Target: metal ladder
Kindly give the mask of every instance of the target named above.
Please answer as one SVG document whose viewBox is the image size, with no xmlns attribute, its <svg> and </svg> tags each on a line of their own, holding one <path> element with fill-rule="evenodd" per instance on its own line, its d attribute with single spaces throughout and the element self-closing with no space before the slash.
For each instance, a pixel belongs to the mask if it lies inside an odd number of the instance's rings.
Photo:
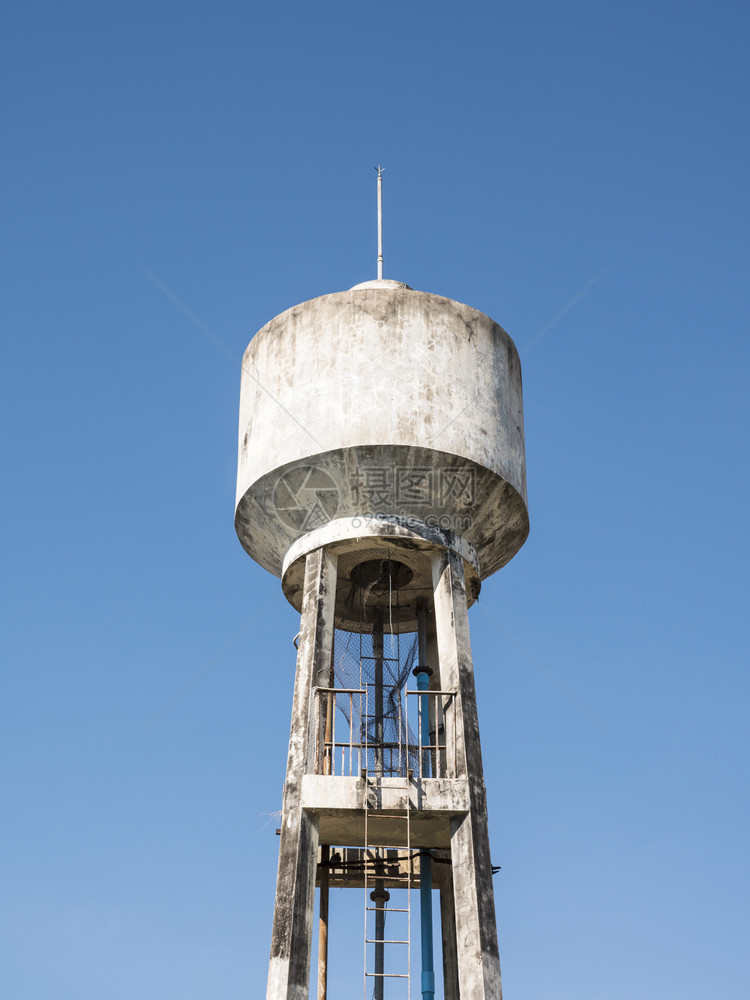
<svg viewBox="0 0 750 1000">
<path fill-rule="evenodd" d="M 369 766 L 369 751 L 376 749 L 369 744 L 368 722 L 371 717 L 367 709 L 372 684 L 365 685 L 365 710 L 362 727 L 364 750 L 362 775 L 365 785 L 363 862 L 364 872 L 364 966 L 363 989 L 364 1000 L 385 1000 L 385 982 L 389 980 L 400 987 L 388 996 L 388 1000 L 409 1000 L 411 976 L 411 888 L 414 876 L 414 863 L 411 850 L 410 787 L 411 774 L 408 745 L 404 742 L 404 733 L 408 741 L 408 726 L 399 726 L 398 772 L 404 774 L 403 783 L 389 783 L 389 787 L 406 795 L 406 805 L 403 812 L 386 811 L 390 823 L 403 828 L 403 836 L 395 838 L 403 842 L 391 847 L 370 845 L 370 813 L 382 778 L 387 770 L 393 771 L 393 748 L 391 748 L 391 768 L 385 768 L 384 747 L 379 747 L 379 758 L 373 773 Z M 406 920 L 406 937 L 388 937 L 385 924 L 387 913 L 402 915 L 397 919 L 402 923 Z M 390 893 L 384 888 L 386 883 L 403 888 L 406 906 L 388 907 Z M 396 971 L 385 971 L 386 945 L 389 953 L 396 955 L 396 962 L 390 967 Z"/>
</svg>

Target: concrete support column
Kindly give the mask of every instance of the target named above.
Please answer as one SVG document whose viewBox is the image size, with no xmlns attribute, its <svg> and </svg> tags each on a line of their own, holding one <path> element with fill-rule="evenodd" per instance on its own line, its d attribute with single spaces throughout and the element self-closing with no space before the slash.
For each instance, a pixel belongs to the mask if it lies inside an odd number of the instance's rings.
<svg viewBox="0 0 750 1000">
<path fill-rule="evenodd" d="M 330 846 L 324 845 L 321 849 L 321 862 L 319 908 L 319 930 L 318 934 L 319 946 L 318 953 L 317 1000 L 327 1000 L 328 934 L 329 904 Z"/>
<path fill-rule="evenodd" d="M 286 778 L 284 789 L 278 873 L 267 994 L 267 1000 L 308 1000 L 315 883 L 318 849 L 318 821 L 301 808 L 301 786 L 303 774 L 314 769 L 317 718 L 314 711 L 314 690 L 316 686 L 327 686 L 332 652 L 336 574 L 336 561 L 322 548 L 309 553 L 306 560 L 304 590 Z"/>
<path fill-rule="evenodd" d="M 456 940 L 456 922 L 452 876 L 448 869 L 447 875 L 443 875 L 440 885 L 440 900 L 444 993 L 444 1000 L 459 1000 L 458 970 Z"/>
<path fill-rule="evenodd" d="M 455 751 L 456 777 L 469 779 L 470 812 L 451 821 L 451 852 L 459 992 L 460 1000 L 502 1000 L 502 995 L 486 805 L 472 660 L 471 656 L 466 595 L 462 560 L 449 550 L 443 550 L 433 561 L 435 617 L 441 681 L 445 688 L 456 690 L 455 748 L 448 747 L 449 760 Z M 453 727 L 449 721 L 447 728 L 451 744 Z"/>
</svg>

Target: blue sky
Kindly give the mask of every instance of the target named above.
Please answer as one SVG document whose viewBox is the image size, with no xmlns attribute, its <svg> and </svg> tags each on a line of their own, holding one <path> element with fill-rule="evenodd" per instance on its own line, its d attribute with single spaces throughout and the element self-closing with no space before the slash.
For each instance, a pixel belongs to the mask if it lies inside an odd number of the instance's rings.
<svg viewBox="0 0 750 1000">
<path fill-rule="evenodd" d="M 261 996 L 265 988 L 278 841 L 274 834 L 284 772 L 298 619 L 277 582 L 247 558 L 232 531 L 239 369 L 202 327 L 238 358 L 257 328 L 291 304 L 375 277 L 375 163 L 385 164 L 385 275 L 477 306 L 509 330 L 523 356 L 531 537 L 513 562 L 485 584 L 471 623 L 487 782 L 505 1000 L 671 1000 L 695 995 L 745 1000 L 748 923 L 747 419 L 748 11 L 743 3 L 255 3 L 29 3 L 7 10 L 2 35 L 3 239 L 4 694 L 0 720 L 2 988 L 17 1000 L 113 1000 Z M 362 987 L 341 949 L 333 1000 Z M 336 920 L 348 912 L 340 892 L 331 901 Z M 149 726 L 150 722 L 203 668 L 209 668 Z"/>
</svg>

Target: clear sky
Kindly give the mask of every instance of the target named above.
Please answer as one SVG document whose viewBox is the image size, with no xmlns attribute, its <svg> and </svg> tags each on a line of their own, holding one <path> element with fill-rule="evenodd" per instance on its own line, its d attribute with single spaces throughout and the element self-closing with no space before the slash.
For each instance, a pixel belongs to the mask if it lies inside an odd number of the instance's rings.
<svg viewBox="0 0 750 1000">
<path fill-rule="evenodd" d="M 509 330 L 523 356 L 531 537 L 512 563 L 486 582 L 471 622 L 487 782 L 505 1000 L 746 1000 L 748 985 L 748 413 L 748 7 L 741 3 L 495 3 L 399 2 L 29 2 L 6 8 L 0 40 L 3 101 L 3 661 L 0 858 L 0 987 L 12 1000 L 218 1000 L 264 996 L 278 843 L 275 833 L 285 764 L 298 618 L 273 579 L 243 553 L 233 529 L 239 370 L 235 362 L 258 327 L 291 304 L 375 277 L 375 163 L 385 164 L 385 276 L 477 306 Z M 361 995 L 342 955 L 332 1000 Z M 347 913 L 338 891 L 331 912 Z"/>
</svg>

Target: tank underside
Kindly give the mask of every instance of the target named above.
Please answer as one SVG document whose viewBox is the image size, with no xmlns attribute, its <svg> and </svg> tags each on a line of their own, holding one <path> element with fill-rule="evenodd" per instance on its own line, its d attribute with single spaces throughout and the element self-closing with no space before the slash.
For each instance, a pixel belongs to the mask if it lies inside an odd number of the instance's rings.
<svg viewBox="0 0 750 1000">
<path fill-rule="evenodd" d="M 479 572 L 482 580 L 506 564 L 522 546 L 530 530 L 526 505 L 519 493 L 502 477 L 471 461 L 431 449 L 390 445 L 346 448 L 305 458 L 264 476 L 247 490 L 238 503 L 235 520 L 238 537 L 246 551 L 262 566 L 280 578 L 284 558 L 291 545 L 305 534 L 337 518 L 359 518 L 363 527 L 380 516 L 408 523 L 412 521 L 453 532 L 463 538 L 480 554 Z"/>
</svg>

